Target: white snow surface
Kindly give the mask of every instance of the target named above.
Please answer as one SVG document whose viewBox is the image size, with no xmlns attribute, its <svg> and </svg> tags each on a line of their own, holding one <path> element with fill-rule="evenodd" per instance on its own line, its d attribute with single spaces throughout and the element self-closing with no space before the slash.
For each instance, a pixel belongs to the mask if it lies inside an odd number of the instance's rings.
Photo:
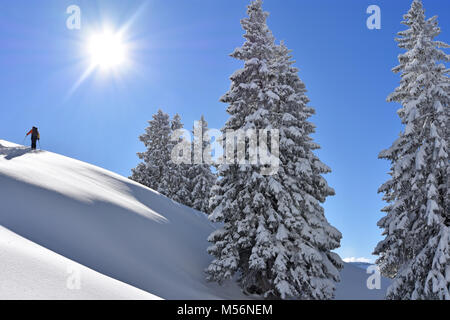
<svg viewBox="0 0 450 320">
<path fill-rule="evenodd" d="M 104 275 L 68 259 L 36 244 L 0 226 L 0 300 L 22 299 L 83 300 L 126 300 L 130 299 L 139 300 L 152 300 L 161 298 Z"/>
<path fill-rule="evenodd" d="M 206 281 L 204 271 L 212 260 L 205 250 L 209 244 L 206 239 L 215 228 L 208 220 L 204 214 L 176 203 L 148 188 L 107 170 L 73 159 L 47 151 L 35 150 L 0 139 L 0 299 L 159 299 L 248 299 L 232 280 L 221 286 Z M 381 290 L 368 290 L 365 282 L 370 275 L 363 270 L 346 263 L 336 293 L 336 299 L 383 299 L 389 281 L 383 278 Z M 77 290 L 68 289 L 67 282 L 74 268 L 79 271 L 81 288 Z"/>
</svg>

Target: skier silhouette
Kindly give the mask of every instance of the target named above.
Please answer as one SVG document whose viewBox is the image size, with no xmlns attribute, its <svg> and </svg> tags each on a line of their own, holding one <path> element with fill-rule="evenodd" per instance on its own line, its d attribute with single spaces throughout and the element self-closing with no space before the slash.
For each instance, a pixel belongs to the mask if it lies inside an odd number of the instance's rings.
<svg viewBox="0 0 450 320">
<path fill-rule="evenodd" d="M 27 136 L 31 134 L 31 140 L 32 144 L 31 145 L 32 150 L 36 150 L 36 141 L 39 140 L 40 140 L 40 135 L 38 129 L 38 128 L 33 126 L 32 129 L 25 135 Z"/>
</svg>

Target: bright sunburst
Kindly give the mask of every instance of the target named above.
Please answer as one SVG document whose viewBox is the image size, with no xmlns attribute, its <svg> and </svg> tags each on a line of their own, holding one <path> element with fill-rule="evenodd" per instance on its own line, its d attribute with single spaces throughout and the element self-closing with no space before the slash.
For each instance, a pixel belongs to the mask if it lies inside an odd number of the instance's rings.
<svg viewBox="0 0 450 320">
<path fill-rule="evenodd" d="M 147 1 L 140 6 L 127 22 L 118 28 L 111 27 L 103 23 L 98 23 L 96 31 L 92 26 L 87 28 L 79 44 L 82 49 L 80 62 L 87 67 L 71 88 L 66 97 L 66 100 L 70 98 L 82 84 L 87 79 L 97 70 L 103 71 L 103 80 L 107 77 L 120 82 L 125 73 L 136 67 L 136 61 L 133 61 L 133 52 L 136 48 L 136 41 L 130 43 L 130 38 L 127 34 L 135 21 L 148 5 Z"/>
<path fill-rule="evenodd" d="M 116 68 L 123 64 L 126 58 L 126 45 L 122 40 L 120 34 L 115 34 L 109 31 L 103 31 L 103 32 L 92 35 L 89 40 L 88 47 L 88 53 L 90 57 L 92 66 L 107 70 Z"/>
</svg>

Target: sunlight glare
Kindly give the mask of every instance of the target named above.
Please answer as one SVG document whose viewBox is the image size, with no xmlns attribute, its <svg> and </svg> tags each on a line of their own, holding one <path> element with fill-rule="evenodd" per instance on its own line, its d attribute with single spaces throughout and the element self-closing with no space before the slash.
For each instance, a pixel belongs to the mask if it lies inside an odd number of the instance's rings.
<svg viewBox="0 0 450 320">
<path fill-rule="evenodd" d="M 126 48 L 119 34 L 114 34 L 108 31 L 104 31 L 103 33 L 95 34 L 91 37 L 89 43 L 88 48 L 88 52 L 90 56 L 92 65 L 97 66 L 103 69 L 111 69 L 120 66 L 125 60 L 126 52 Z"/>
</svg>

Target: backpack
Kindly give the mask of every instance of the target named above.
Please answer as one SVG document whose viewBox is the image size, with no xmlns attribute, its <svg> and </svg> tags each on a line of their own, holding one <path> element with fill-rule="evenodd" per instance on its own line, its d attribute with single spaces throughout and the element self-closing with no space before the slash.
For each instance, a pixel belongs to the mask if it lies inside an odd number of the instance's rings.
<svg viewBox="0 0 450 320">
<path fill-rule="evenodd" d="M 35 127 L 33 127 L 32 132 L 32 138 L 35 139 L 39 139 L 39 133 L 37 128 Z"/>
</svg>

